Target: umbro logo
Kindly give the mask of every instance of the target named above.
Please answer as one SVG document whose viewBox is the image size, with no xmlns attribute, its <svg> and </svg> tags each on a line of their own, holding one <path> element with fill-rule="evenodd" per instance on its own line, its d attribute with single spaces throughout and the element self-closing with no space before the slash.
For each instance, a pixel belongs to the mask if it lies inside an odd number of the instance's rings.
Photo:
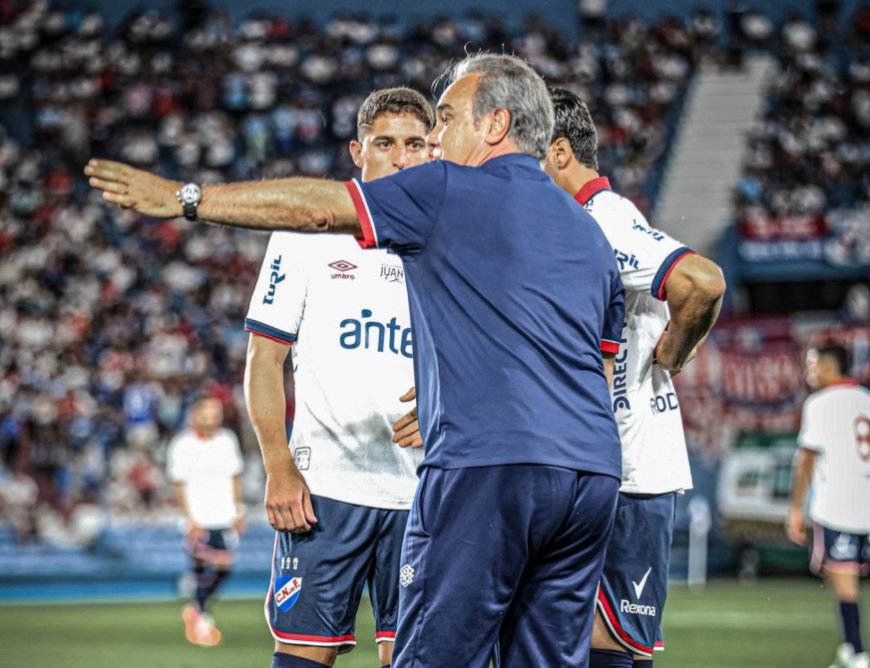
<svg viewBox="0 0 870 668">
<path fill-rule="evenodd" d="M 357 265 L 345 260 L 337 260 L 327 265 L 329 267 L 337 272 L 331 275 L 331 279 L 353 279 L 357 278 L 351 273 L 355 269 L 357 269 Z"/>
<path fill-rule="evenodd" d="M 415 572 L 413 568 L 409 564 L 405 564 L 400 571 L 400 584 L 406 588 L 413 583 Z"/>
<path fill-rule="evenodd" d="M 329 264 L 328 266 L 337 271 L 342 272 L 348 272 L 352 270 L 357 268 L 357 266 L 348 261 L 344 260 L 338 260 Z"/>
</svg>

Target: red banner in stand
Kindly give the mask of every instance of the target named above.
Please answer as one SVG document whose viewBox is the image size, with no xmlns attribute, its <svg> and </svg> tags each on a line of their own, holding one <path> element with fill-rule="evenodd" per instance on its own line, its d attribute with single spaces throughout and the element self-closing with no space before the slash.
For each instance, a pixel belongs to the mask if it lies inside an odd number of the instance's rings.
<svg viewBox="0 0 870 668">
<path fill-rule="evenodd" d="M 735 320 L 720 323 L 695 360 L 675 379 L 687 437 L 691 448 L 717 458 L 732 446 L 742 430 L 772 433 L 795 432 L 799 430 L 801 405 L 807 393 L 803 372 L 804 355 L 808 346 L 836 342 L 846 345 L 853 359 L 853 375 L 864 384 L 870 383 L 870 325 L 810 324 L 783 319 Z"/>
</svg>

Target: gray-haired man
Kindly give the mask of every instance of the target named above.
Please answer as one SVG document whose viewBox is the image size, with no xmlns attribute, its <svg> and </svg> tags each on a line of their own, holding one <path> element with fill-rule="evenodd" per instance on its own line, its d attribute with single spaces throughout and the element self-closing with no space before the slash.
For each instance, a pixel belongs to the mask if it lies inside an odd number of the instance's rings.
<svg viewBox="0 0 870 668">
<path fill-rule="evenodd" d="M 595 222 L 541 171 L 539 161 L 546 155 L 553 126 L 552 106 L 544 83 L 525 63 L 513 57 L 480 55 L 459 63 L 438 105 L 438 124 L 430 139 L 444 159 L 368 183 L 300 179 L 208 187 L 185 208 L 190 216 L 245 227 L 354 234 L 367 245 L 393 248 L 404 260 L 415 338 L 415 371 L 420 426 L 427 451 L 403 549 L 400 614 L 393 666 L 487 667 L 493 648 L 501 666 L 582 666 L 587 660 L 596 588 L 613 516 L 620 473 L 619 440 L 610 404 L 602 354 L 616 352 L 623 315 L 623 290 L 609 244 Z M 179 216 L 184 208 L 175 195 L 180 185 L 116 163 L 92 161 L 85 170 L 107 201 L 162 217 Z M 308 528 L 301 501 L 286 520 L 288 531 Z"/>
</svg>

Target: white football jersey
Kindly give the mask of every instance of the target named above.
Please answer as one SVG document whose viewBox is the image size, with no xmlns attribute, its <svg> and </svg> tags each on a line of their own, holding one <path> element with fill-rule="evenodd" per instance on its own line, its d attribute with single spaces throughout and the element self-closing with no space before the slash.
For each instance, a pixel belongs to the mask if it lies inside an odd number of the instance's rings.
<svg viewBox="0 0 870 668">
<path fill-rule="evenodd" d="M 413 384 L 413 344 L 403 266 L 399 257 L 384 250 L 363 250 L 352 236 L 313 235 L 279 232 L 271 236 L 245 323 L 246 331 L 292 345 L 296 406 L 291 442 L 296 464 L 314 494 L 347 503 L 386 509 L 409 509 L 417 484 L 416 470 L 423 457 L 422 449 L 400 448 L 392 442 L 392 424 L 412 406 L 398 400 Z"/>
<path fill-rule="evenodd" d="M 799 446 L 817 452 L 819 456 L 814 470 L 809 512 L 812 519 L 825 527 L 848 533 L 870 533 L 870 392 L 852 380 L 829 386 L 810 395 L 803 405 L 801 427 L 798 442 Z"/>
<path fill-rule="evenodd" d="M 243 463 L 237 436 L 229 429 L 220 429 L 210 438 L 202 438 L 193 430 L 187 429 L 174 438 L 169 446 L 167 456 L 169 477 L 172 482 L 184 484 L 187 505 L 193 522 L 207 529 L 225 529 L 231 527 L 237 518 L 237 511 L 234 488 L 234 478 L 242 473 Z"/>
<path fill-rule="evenodd" d="M 574 197 L 599 224 L 613 248 L 625 290 L 625 320 L 619 352 L 615 358 L 612 393 L 613 407 L 621 438 L 623 471 L 621 493 L 656 494 L 691 489 L 692 483 L 679 404 L 670 373 L 653 363 L 654 349 L 669 320 L 665 289 L 667 278 L 678 261 L 692 251 L 659 230 L 653 229 L 632 202 L 613 192 L 607 179 L 602 177 L 587 183 Z"/>
</svg>

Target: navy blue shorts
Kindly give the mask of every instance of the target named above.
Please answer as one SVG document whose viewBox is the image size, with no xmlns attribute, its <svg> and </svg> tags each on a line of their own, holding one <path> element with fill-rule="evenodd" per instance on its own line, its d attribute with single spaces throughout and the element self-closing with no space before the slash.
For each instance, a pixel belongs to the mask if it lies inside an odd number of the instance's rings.
<svg viewBox="0 0 870 668">
<path fill-rule="evenodd" d="M 500 668 L 584 666 L 588 659 L 596 591 L 615 508 L 619 481 L 612 477 L 541 465 L 509 465 L 449 470 L 425 468 L 411 512 L 402 552 L 399 628 L 393 655 L 393 668 L 446 667 L 487 668 L 492 657 Z"/>
<path fill-rule="evenodd" d="M 823 565 L 836 570 L 856 573 L 865 577 L 870 571 L 870 537 L 866 534 L 858 534 L 843 532 L 825 527 L 817 523 L 813 523 L 813 541 L 811 547 L 811 555 L 810 566 L 814 573 L 821 574 Z"/>
<path fill-rule="evenodd" d="M 660 625 L 666 600 L 670 552 L 675 510 L 675 493 L 657 495 L 640 495 L 620 494 L 613 528 L 608 545 L 597 602 L 599 610 L 613 637 L 631 653 L 651 656 L 654 650 L 665 649 Z"/>
<path fill-rule="evenodd" d="M 205 562 L 216 567 L 228 567 L 234 562 L 235 552 L 239 544 L 239 534 L 233 529 L 227 528 L 225 529 L 209 529 L 203 530 L 202 534 L 193 540 L 188 539 L 186 543 L 186 549 L 194 560 Z"/>
<path fill-rule="evenodd" d="M 400 550 L 409 511 L 377 509 L 345 503 L 322 497 L 312 496 L 314 510 L 319 521 L 314 530 L 306 534 L 276 532 L 271 581 L 265 604 L 266 619 L 275 641 L 289 644 L 337 647 L 339 652 L 349 652 L 356 645 L 355 620 L 364 586 L 368 584 L 375 617 L 377 642 L 391 641 L 395 638 L 398 612 Z"/>
</svg>

